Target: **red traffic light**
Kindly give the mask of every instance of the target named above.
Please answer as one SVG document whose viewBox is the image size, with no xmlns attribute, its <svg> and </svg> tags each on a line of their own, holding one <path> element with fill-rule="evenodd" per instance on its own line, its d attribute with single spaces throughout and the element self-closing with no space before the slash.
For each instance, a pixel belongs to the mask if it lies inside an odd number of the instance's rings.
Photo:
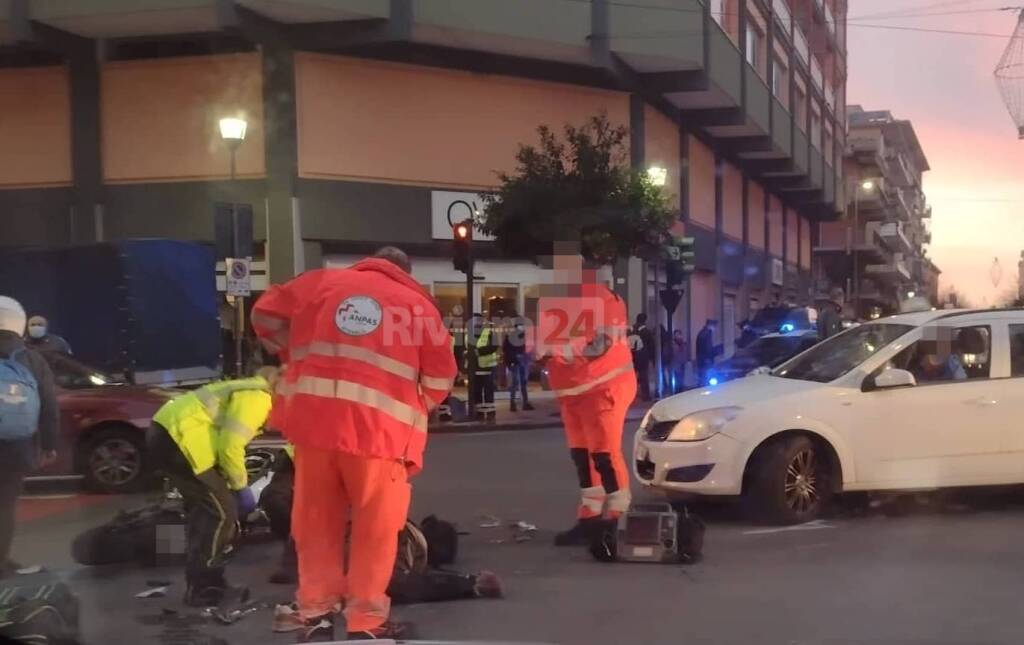
<svg viewBox="0 0 1024 645">
<path fill-rule="evenodd" d="M 458 223 L 454 228 L 454 234 L 457 239 L 461 239 L 463 240 L 468 239 L 470 232 L 469 226 L 464 223 Z"/>
</svg>

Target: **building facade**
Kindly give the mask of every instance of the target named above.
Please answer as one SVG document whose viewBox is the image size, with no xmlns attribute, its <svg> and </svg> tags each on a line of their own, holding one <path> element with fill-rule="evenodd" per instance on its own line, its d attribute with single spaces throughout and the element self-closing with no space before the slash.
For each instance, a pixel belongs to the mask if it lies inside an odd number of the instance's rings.
<svg viewBox="0 0 1024 645">
<path fill-rule="evenodd" d="M 400 245 L 413 255 L 416 276 L 447 309 L 464 300 L 462 276 L 450 266 L 451 219 L 464 219 L 481 194 L 497 186 L 497 172 L 512 170 L 518 145 L 535 142 L 538 125 L 562 126 L 601 113 L 629 128 L 631 165 L 664 169 L 667 191 L 680 211 L 676 231 L 697 238 L 697 269 L 670 324 L 692 338 L 707 318 L 721 319 L 722 341 L 730 348 L 740 321 L 771 301 L 809 302 L 811 295 L 811 234 L 821 222 L 835 219 L 846 202 L 843 169 L 846 73 L 844 0 L 658 0 L 645 3 L 476 0 L 349 0 L 345 2 L 226 0 L 112 0 L 100 4 L 11 2 L 0 21 L 0 245 L 53 245 L 141 237 L 212 240 L 212 203 L 231 200 L 253 204 L 259 272 L 278 282 L 310 267 L 345 264 L 386 242 Z M 481 281 L 471 307 L 528 310 L 545 275 L 532 258 L 501 258 L 486 240 L 479 245 Z M 613 285 L 629 302 L 631 313 L 657 309 L 653 272 L 634 258 Z M 242 115 L 248 122 L 247 138 L 237 151 L 237 177 L 230 181 L 228 148 L 218 139 L 217 120 Z"/>
<path fill-rule="evenodd" d="M 927 204 L 922 185 L 922 176 L 930 167 L 911 122 L 894 118 L 889 111 L 865 111 L 859 105 L 848 106 L 848 137 L 844 162 L 848 186 L 846 213 L 842 221 L 821 223 L 815 249 L 817 286 L 822 297 L 833 287 L 843 287 L 852 314 L 863 320 L 897 312 L 902 301 L 912 296 L 926 296 L 937 306 L 939 270 L 926 254 L 931 241 L 930 224 L 931 209 Z"/>
</svg>

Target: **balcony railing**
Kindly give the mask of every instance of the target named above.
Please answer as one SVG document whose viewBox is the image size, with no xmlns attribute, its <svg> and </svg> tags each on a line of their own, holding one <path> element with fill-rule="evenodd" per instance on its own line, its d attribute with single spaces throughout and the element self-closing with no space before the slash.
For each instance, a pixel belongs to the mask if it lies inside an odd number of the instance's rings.
<svg viewBox="0 0 1024 645">
<path fill-rule="evenodd" d="M 910 239 L 906 236 L 902 222 L 887 222 L 879 226 L 879 235 L 889 248 L 895 251 L 910 251 L 913 247 Z"/>
</svg>

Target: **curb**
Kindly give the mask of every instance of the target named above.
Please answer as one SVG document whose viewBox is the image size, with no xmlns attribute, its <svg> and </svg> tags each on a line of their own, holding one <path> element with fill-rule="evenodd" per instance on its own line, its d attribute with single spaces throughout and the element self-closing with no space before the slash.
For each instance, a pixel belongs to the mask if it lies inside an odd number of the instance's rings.
<svg viewBox="0 0 1024 645">
<path fill-rule="evenodd" d="M 463 434 L 487 432 L 518 431 L 535 430 L 562 426 L 560 419 L 552 417 L 552 420 L 496 424 L 488 424 L 484 422 L 461 422 L 432 425 L 428 427 L 428 434 Z"/>
</svg>

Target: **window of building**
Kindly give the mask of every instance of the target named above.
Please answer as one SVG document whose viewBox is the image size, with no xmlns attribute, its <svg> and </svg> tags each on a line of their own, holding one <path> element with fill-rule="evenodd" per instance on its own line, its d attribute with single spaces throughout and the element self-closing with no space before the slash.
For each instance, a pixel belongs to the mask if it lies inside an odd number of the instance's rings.
<svg viewBox="0 0 1024 645">
<path fill-rule="evenodd" d="M 764 33 L 756 23 L 748 19 L 746 33 L 746 58 L 748 63 L 756 70 L 763 74 L 763 55 L 762 50 L 764 46 L 765 37 Z"/>
<path fill-rule="evenodd" d="M 1011 376 L 1017 377 L 1024 376 L 1024 325 L 1009 325 L 1010 341 L 1010 352 Z"/>
<path fill-rule="evenodd" d="M 810 136 L 811 142 L 813 146 L 819 149 L 821 148 L 821 136 L 822 124 L 820 106 L 815 103 L 811 107 Z"/>
<path fill-rule="evenodd" d="M 826 162 L 830 165 L 834 167 L 834 149 L 833 128 L 830 121 L 826 121 L 824 131 L 824 143 L 822 152 Z"/>
<path fill-rule="evenodd" d="M 783 105 L 788 107 L 789 91 L 789 75 L 788 66 L 782 57 L 777 56 L 773 56 L 773 66 L 772 89 L 774 95 Z"/>
<path fill-rule="evenodd" d="M 434 284 L 434 296 L 442 315 L 450 315 L 457 306 L 462 311 L 466 311 L 466 287 L 464 283 L 450 283 L 438 282 Z"/>
<path fill-rule="evenodd" d="M 710 0 L 710 12 L 713 19 L 720 25 L 724 27 L 725 25 L 725 0 Z"/>
<path fill-rule="evenodd" d="M 805 84 L 797 76 L 797 81 L 794 90 L 794 105 L 792 109 L 796 119 L 797 124 L 801 131 L 805 131 L 807 127 L 807 96 Z"/>
</svg>

